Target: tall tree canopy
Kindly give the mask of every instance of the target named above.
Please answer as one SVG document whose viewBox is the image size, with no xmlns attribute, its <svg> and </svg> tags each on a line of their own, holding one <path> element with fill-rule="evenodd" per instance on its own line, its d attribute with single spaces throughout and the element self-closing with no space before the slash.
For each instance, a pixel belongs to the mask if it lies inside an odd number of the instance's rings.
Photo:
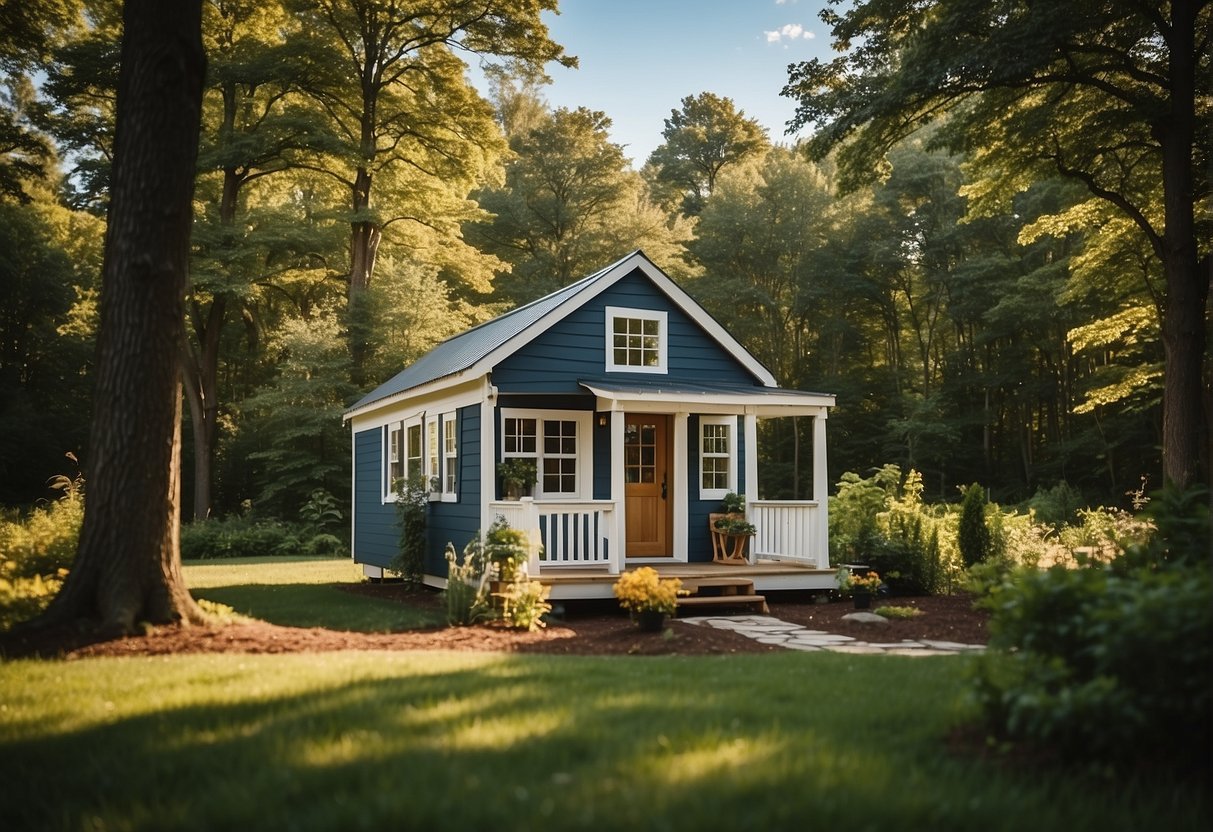
<svg viewBox="0 0 1213 832">
<path fill-rule="evenodd" d="M 1209 96 L 1197 96 L 1198 79 L 1210 78 L 1210 6 L 1207 0 L 1035 3 L 1024 0 L 866 0 L 840 13 L 828 9 L 821 16 L 831 26 L 840 58 L 792 65 L 785 94 L 799 101 L 793 127 L 816 126 L 818 131 L 808 146 L 818 156 L 836 147 L 845 182 L 853 186 L 880 168 L 873 162 L 900 138 L 947 115 L 940 140 L 970 151 L 975 173 L 986 178 L 968 190 L 977 212 L 1009 207 L 1011 197 L 1031 184 L 1057 174 L 1083 184 L 1092 202 L 1107 204 L 1129 220 L 1163 269 L 1166 289 L 1161 326 L 1165 357 L 1163 448 L 1165 479 L 1183 486 L 1200 477 L 1200 460 L 1208 461 L 1206 345 L 1210 275 L 1210 133 L 1206 128 L 1213 110 Z M 1090 203 L 1070 209 L 1070 222 L 1096 211 Z"/>
<path fill-rule="evenodd" d="M 698 215 L 706 198 L 713 192 L 718 176 L 723 169 L 765 149 L 769 143 L 765 129 L 736 108 L 732 99 L 706 92 L 683 98 L 680 109 L 671 111 L 671 116 L 664 121 L 663 142 L 651 153 L 648 163 L 656 172 L 656 179 L 681 195 L 683 212 L 689 216 Z"/>
</svg>

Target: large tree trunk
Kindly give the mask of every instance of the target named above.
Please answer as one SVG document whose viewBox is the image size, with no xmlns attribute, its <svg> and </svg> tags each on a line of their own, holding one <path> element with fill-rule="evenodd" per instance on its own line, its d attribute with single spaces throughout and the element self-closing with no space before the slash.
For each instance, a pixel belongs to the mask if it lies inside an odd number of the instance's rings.
<svg viewBox="0 0 1213 832">
<path fill-rule="evenodd" d="M 1170 51 L 1171 109 L 1159 135 L 1162 147 L 1165 224 L 1163 254 L 1167 291 L 1162 331 L 1165 359 L 1163 407 L 1163 460 L 1165 481 L 1183 488 L 1202 478 L 1202 461 L 1208 458 L 1204 408 L 1205 315 L 1211 280 L 1209 255 L 1198 262 L 1194 217 L 1195 171 L 1194 152 L 1196 122 L 1195 5 L 1189 1 L 1173 3 Z"/>
<path fill-rule="evenodd" d="M 111 195 L 106 239 L 97 358 L 86 511 L 76 562 L 64 586 L 42 621 L 49 624 L 82 619 L 92 620 L 105 632 L 130 632 L 138 622 L 162 623 L 203 618 L 181 579 L 178 518 L 181 397 L 178 356 L 183 334 L 183 307 L 205 57 L 201 44 L 201 0 L 126 0 Z"/>
</svg>

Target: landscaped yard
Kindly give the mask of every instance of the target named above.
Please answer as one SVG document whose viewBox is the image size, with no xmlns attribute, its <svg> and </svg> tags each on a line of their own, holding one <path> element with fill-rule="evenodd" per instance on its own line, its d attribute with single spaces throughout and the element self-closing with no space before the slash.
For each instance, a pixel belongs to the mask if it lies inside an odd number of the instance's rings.
<svg viewBox="0 0 1213 832">
<path fill-rule="evenodd" d="M 354 650 L 268 655 L 233 653 L 6 661 L 0 665 L 0 830 L 160 829 L 750 829 L 1115 830 L 1207 828 L 1213 812 L 1196 789 L 1168 784 L 1141 786 L 1053 770 L 1039 760 L 997 759 L 961 730 L 974 714 L 965 699 L 967 657 L 909 658 L 780 652 L 715 656 L 566 656 L 484 652 Z M 275 560 L 190 563 L 185 573 L 196 594 L 261 616 L 321 616 L 330 626 L 379 632 L 418 614 L 386 600 L 363 598 L 331 584 L 354 580 L 348 561 Z"/>
</svg>

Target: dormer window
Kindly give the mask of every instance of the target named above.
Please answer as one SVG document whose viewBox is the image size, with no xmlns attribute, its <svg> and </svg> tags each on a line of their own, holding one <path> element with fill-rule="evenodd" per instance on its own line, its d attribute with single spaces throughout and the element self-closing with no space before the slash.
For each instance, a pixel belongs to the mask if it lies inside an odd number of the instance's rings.
<svg viewBox="0 0 1213 832">
<path fill-rule="evenodd" d="M 613 372 L 667 373 L 667 314 L 662 311 L 606 307 L 606 371 Z"/>
</svg>

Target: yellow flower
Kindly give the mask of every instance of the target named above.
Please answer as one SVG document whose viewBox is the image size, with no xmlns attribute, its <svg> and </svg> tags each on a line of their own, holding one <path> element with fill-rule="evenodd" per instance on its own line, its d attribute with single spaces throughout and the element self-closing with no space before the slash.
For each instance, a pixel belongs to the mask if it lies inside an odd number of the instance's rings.
<svg viewBox="0 0 1213 832">
<path fill-rule="evenodd" d="M 650 567 L 642 567 L 635 570 L 623 573 L 613 586 L 613 592 L 623 608 L 632 612 L 657 611 L 672 615 L 676 610 L 678 596 L 689 593 L 681 588 L 681 580 L 677 578 L 661 579 L 656 570 Z"/>
</svg>

